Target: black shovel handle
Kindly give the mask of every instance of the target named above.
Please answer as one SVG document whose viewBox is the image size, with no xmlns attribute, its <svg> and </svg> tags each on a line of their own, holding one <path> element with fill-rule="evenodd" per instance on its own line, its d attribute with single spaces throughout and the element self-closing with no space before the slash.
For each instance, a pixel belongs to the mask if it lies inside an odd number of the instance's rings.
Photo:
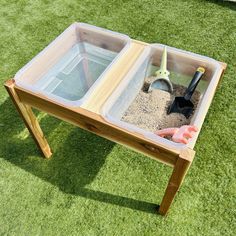
<svg viewBox="0 0 236 236">
<path fill-rule="evenodd" d="M 186 99 L 184 100 L 190 100 L 197 86 L 203 75 L 205 71 L 206 70 L 202 67 L 199 67 L 196 71 L 188 87 L 185 92 L 184 98 Z"/>
</svg>

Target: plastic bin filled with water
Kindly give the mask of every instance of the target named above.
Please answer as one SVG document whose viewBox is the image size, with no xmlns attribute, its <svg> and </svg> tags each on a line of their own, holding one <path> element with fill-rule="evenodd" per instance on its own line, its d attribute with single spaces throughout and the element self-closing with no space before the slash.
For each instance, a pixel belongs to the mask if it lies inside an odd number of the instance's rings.
<svg viewBox="0 0 236 236">
<path fill-rule="evenodd" d="M 70 101 L 75 101 L 80 100 L 99 77 L 105 70 L 114 59 L 118 53 L 97 47 L 91 44 L 87 43 L 78 43 L 71 48 L 68 53 L 65 54 L 54 67 L 50 69 L 47 74 L 42 77 L 35 85 L 35 86 L 44 91 L 58 96 Z"/>
<path fill-rule="evenodd" d="M 66 105 L 80 106 L 83 102 L 95 88 L 105 73 L 110 67 L 129 46 L 130 40 L 127 36 L 107 30 L 81 23 L 74 23 L 53 42 L 21 70 L 15 75 L 16 83 L 20 86 L 35 92 L 40 93 L 54 100 L 62 103 Z"/>
</svg>

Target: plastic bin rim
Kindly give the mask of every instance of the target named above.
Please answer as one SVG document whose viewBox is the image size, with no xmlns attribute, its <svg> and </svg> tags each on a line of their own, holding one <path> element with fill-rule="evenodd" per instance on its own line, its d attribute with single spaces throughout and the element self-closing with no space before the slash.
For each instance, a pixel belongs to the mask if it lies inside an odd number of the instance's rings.
<svg viewBox="0 0 236 236">
<path fill-rule="evenodd" d="M 49 48 L 62 38 L 65 33 L 73 28 L 74 28 L 82 26 L 83 27 L 95 29 L 97 31 L 104 31 L 110 34 L 115 34 L 120 37 L 124 38 L 127 42 L 126 41 L 127 44 L 123 49 L 128 45 L 130 45 L 130 41 L 131 41 L 130 37 L 124 34 L 116 32 L 106 29 L 96 26 L 91 25 L 86 23 L 80 22 L 75 22 L 70 25 L 61 33 L 53 40 L 42 50 L 37 54 L 27 63 L 19 70 L 17 72 L 14 77 L 17 85 L 18 80 L 20 80 L 20 78 L 27 68 L 31 66 L 36 59 L 44 54 L 45 54 L 48 49 Z"/>
<path fill-rule="evenodd" d="M 167 48 L 180 54 L 188 54 L 190 57 L 195 58 L 201 59 L 207 62 L 213 63 L 214 64 L 219 68 L 221 67 L 219 62 L 216 60 L 207 56 L 202 55 L 188 51 L 181 49 L 180 49 L 170 46 L 164 44 L 154 43 L 149 46 L 153 49 L 158 49 L 160 47 L 164 47 L 166 46 Z"/>
</svg>

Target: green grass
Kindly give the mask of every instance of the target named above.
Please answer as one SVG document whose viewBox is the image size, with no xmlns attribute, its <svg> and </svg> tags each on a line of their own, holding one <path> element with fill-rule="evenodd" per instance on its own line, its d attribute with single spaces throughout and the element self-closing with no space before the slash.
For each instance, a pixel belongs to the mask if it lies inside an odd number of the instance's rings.
<svg viewBox="0 0 236 236">
<path fill-rule="evenodd" d="M 1 84 L 16 73 L 19 69 L 46 46 L 53 39 L 74 21 L 85 22 L 127 34 L 132 38 L 152 43 L 158 42 L 211 57 L 229 64 L 205 121 L 195 149 L 196 157 L 167 218 L 155 214 L 155 204 L 160 203 L 171 169 L 130 150 L 41 113 L 37 113 L 46 136 L 54 152 L 52 159 L 44 161 L 19 117 L 3 86 L 0 87 L 0 235 L 176 235 L 234 235 L 236 228 L 235 222 L 236 188 L 235 180 L 236 148 L 235 142 L 236 114 L 236 4 L 221 1 L 173 0 L 164 1 L 152 0 L 104 0 L 100 1 L 76 0 L 42 1 L 0 0 L 0 78 Z"/>
</svg>

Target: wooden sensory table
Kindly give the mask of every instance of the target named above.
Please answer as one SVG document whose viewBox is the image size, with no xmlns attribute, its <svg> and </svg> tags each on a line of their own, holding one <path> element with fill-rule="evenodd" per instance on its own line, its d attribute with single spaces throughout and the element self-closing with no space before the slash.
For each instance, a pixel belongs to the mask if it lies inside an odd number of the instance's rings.
<svg viewBox="0 0 236 236">
<path fill-rule="evenodd" d="M 121 127 L 119 127 L 108 122 L 100 115 L 100 110 L 107 99 L 117 86 L 132 65 L 144 49 L 147 44 L 136 40 L 132 40 L 131 48 L 128 53 L 124 54 L 120 60 L 116 63 L 106 75 L 98 87 L 90 97 L 89 101 L 81 107 L 68 107 L 60 104 L 40 94 L 37 94 L 21 88 L 16 85 L 13 78 L 5 82 L 5 87 L 9 94 L 25 124 L 43 155 L 47 158 L 51 157 L 52 153 L 49 145 L 31 108 L 32 107 L 45 112 L 67 122 L 115 142 L 121 144 L 144 154 L 173 168 L 173 170 L 168 183 L 162 200 L 158 208 L 158 212 L 162 215 L 166 215 L 183 180 L 195 156 L 195 152 L 192 147 L 186 147 L 181 150 L 167 147 L 161 143 L 150 140 L 138 133 L 132 132 Z M 222 70 L 219 76 L 219 82 L 227 65 L 221 62 Z M 212 92 L 214 96 L 215 91 Z M 210 106 L 211 101 L 208 102 Z"/>
</svg>

